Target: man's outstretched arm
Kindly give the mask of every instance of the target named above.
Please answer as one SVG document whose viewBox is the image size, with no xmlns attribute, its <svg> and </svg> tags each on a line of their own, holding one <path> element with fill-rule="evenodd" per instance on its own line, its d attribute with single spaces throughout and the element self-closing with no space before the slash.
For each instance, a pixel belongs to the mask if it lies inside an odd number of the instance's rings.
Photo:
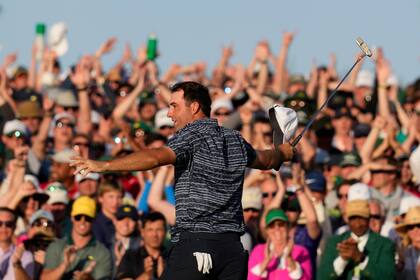
<svg viewBox="0 0 420 280">
<path fill-rule="evenodd" d="M 73 158 L 70 165 L 76 167 L 75 174 L 80 173 L 85 175 L 91 172 L 106 172 L 129 171 L 142 171 L 169 164 L 174 164 L 176 160 L 176 156 L 172 149 L 165 146 L 164 147 L 153 149 L 147 149 L 136 152 L 123 157 L 117 158 L 107 161 L 99 161 L 89 160 L 78 157 Z"/>
<path fill-rule="evenodd" d="M 289 161 L 293 158 L 294 152 L 294 148 L 288 143 L 280 145 L 275 149 L 265 150 L 256 150 L 256 157 L 253 163 L 249 167 L 256 169 L 266 170 L 273 169 L 278 170 L 283 162 Z"/>
</svg>

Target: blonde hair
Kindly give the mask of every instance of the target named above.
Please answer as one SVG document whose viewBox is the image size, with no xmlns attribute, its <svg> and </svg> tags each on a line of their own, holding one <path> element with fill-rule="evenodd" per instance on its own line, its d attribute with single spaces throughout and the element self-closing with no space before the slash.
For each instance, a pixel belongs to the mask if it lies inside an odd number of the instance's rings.
<svg viewBox="0 0 420 280">
<path fill-rule="evenodd" d="M 124 191 L 122 187 L 115 181 L 105 181 L 99 184 L 99 188 L 98 195 L 101 196 L 108 192 L 119 192 L 124 195 Z"/>
</svg>

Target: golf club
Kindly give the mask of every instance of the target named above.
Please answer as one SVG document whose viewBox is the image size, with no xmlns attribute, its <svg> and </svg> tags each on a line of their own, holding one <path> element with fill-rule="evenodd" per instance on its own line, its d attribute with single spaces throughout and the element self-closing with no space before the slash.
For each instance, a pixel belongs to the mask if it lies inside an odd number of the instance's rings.
<svg viewBox="0 0 420 280">
<path fill-rule="evenodd" d="M 312 117 L 308 123 L 304 128 L 301 133 L 297 136 L 291 144 L 294 148 L 296 146 L 302 137 L 305 132 L 309 129 L 317 117 L 318 115 L 334 96 L 338 90 L 338 89 L 357 64 L 366 56 L 371 57 L 372 53 L 367 45 L 362 39 L 363 38 L 357 37 L 356 42 L 362 51 L 362 54 L 358 56 L 357 60 L 349 70 L 340 81 L 332 92 L 327 99 L 318 110 L 314 113 Z"/>
</svg>

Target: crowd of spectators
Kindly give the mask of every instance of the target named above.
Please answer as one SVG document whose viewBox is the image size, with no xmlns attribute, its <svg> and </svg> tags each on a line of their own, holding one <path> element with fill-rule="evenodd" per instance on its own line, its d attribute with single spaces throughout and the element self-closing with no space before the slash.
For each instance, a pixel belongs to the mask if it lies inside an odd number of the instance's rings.
<svg viewBox="0 0 420 280">
<path fill-rule="evenodd" d="M 259 42 L 248 65 L 229 63 L 235 51 L 230 46 L 222 48 L 220 60 L 214 69 L 208 69 L 205 61 L 187 65 L 173 64 L 163 73 L 158 66 L 158 59 L 148 58 L 147 47 L 142 47 L 134 54 L 127 44 L 120 60 L 111 69 L 103 70 L 101 58 L 114 49 L 116 38 L 108 39 L 95 53 L 83 55 L 69 70 L 61 68 L 60 58 L 54 50 L 46 48 L 41 59 L 36 58 L 37 49 L 34 43 L 31 62 L 26 66 L 15 66 L 16 54 L 6 55 L 0 67 L 0 179 L 0 279 L 158 279 L 165 267 L 164 253 L 170 239 L 169 227 L 175 223 L 174 170 L 172 166 L 164 166 L 153 171 L 79 175 L 69 164 L 76 154 L 86 158 L 105 160 L 125 155 L 135 151 L 163 146 L 175 132 L 173 122 L 167 115 L 172 85 L 179 81 L 196 81 L 208 86 L 213 101 L 210 115 L 222 126 L 238 130 L 253 147 L 261 149 L 273 146 L 272 130 L 266 111 L 277 103 L 297 111 L 300 132 L 340 80 L 333 54 L 326 65 L 314 65 L 309 74 L 289 73 L 287 59 L 295 34 L 285 31 L 275 53 L 266 41 Z M 249 252 L 248 279 L 419 279 L 420 272 L 420 79 L 404 87 L 399 84 L 390 62 L 381 48 L 375 56 L 375 71 L 367 71 L 359 64 L 298 144 L 296 158 L 276 171 L 248 171 L 245 176 L 242 203 L 246 231 L 240 241 Z"/>
</svg>

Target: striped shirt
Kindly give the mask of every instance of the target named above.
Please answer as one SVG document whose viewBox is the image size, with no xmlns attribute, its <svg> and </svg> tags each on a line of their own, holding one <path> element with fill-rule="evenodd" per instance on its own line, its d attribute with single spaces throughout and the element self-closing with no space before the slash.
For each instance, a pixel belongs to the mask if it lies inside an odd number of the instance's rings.
<svg viewBox="0 0 420 280">
<path fill-rule="evenodd" d="M 236 232 L 242 234 L 244 230 L 243 216 L 241 203 L 242 191 L 245 169 L 256 159 L 256 153 L 252 146 L 243 139 L 239 132 L 218 126 L 217 121 L 213 119 L 200 119 L 186 126 L 180 130 L 169 140 L 168 145 L 176 154 L 175 171 L 176 222 L 172 230 L 172 238 L 174 242 L 178 241 L 180 232 L 198 232 L 215 233 Z"/>
</svg>

